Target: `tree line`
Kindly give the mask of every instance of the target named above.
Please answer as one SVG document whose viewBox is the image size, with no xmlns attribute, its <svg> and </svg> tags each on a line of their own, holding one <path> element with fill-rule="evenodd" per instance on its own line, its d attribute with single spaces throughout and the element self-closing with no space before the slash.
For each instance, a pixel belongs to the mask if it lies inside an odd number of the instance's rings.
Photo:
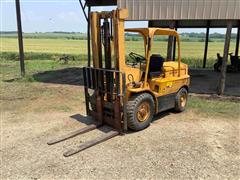
<svg viewBox="0 0 240 180">
<path fill-rule="evenodd" d="M 77 32 L 53 31 L 55 32 L 41 32 L 27 33 L 23 33 L 23 37 L 25 38 L 38 39 L 61 39 L 80 40 L 87 40 L 87 36 L 85 33 Z M 181 39 L 181 40 L 186 42 L 187 41 L 192 42 L 190 41 L 200 42 L 204 42 L 206 34 L 204 33 L 197 33 L 191 32 L 193 33 L 180 33 Z M 217 33 L 213 33 L 209 35 L 210 41 L 224 41 L 225 37 L 225 34 Z M 139 35 L 131 33 L 126 33 L 125 37 L 126 41 L 141 41 L 142 37 Z M 0 35 L 1 37 L 10 38 L 17 38 L 17 32 L 15 31 L 0 31 Z M 169 37 L 165 36 L 156 36 L 155 39 L 157 41 L 167 41 Z M 237 34 L 236 33 L 232 33 L 231 39 L 235 40 L 237 36 Z"/>
</svg>

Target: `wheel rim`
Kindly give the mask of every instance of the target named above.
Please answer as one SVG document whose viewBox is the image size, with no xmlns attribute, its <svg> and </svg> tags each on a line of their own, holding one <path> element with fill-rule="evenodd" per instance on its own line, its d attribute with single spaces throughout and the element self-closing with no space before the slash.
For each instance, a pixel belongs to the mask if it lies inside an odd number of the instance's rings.
<svg viewBox="0 0 240 180">
<path fill-rule="evenodd" d="M 185 107 L 187 101 L 187 97 L 186 94 L 182 94 L 180 98 L 180 101 L 181 107 Z"/>
<path fill-rule="evenodd" d="M 138 108 L 137 113 L 137 118 L 139 122 L 143 122 L 147 120 L 150 116 L 150 106 L 148 102 L 143 102 L 143 104 L 142 102 Z"/>
</svg>

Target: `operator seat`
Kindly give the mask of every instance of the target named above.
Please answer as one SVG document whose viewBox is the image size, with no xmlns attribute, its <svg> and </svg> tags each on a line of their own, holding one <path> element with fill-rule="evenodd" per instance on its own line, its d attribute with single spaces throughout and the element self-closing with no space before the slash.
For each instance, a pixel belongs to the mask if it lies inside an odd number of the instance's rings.
<svg viewBox="0 0 240 180">
<path fill-rule="evenodd" d="M 163 68 L 164 58 L 159 54 L 152 54 L 150 58 L 149 69 L 148 77 L 151 78 L 160 76 L 163 72 Z"/>
</svg>

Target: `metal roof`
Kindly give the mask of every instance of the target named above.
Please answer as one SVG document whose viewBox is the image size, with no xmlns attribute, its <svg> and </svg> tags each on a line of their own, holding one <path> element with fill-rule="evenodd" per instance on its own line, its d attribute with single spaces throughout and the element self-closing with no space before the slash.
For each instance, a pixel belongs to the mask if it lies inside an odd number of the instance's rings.
<svg viewBox="0 0 240 180">
<path fill-rule="evenodd" d="M 129 16 L 128 20 L 240 20 L 240 0 L 118 0 L 118 8 L 127 8 L 129 11 Z"/>
<path fill-rule="evenodd" d="M 140 20 L 149 21 L 149 27 L 171 27 L 173 23 L 175 27 L 184 28 L 201 28 L 209 26 L 210 27 L 217 28 L 226 27 L 228 19 L 233 21 L 233 27 L 237 27 L 240 26 L 240 0 L 86 0 L 87 6 L 111 6 L 116 5 L 120 8 L 127 8 L 129 12 L 129 16 L 127 20 Z"/>
<path fill-rule="evenodd" d="M 161 27 L 166 28 L 170 27 L 183 28 L 203 28 L 207 27 L 216 28 L 220 28 L 227 27 L 227 24 L 228 20 L 150 20 L 149 23 L 149 27 Z M 239 27 L 240 25 L 240 20 L 233 20 L 232 23 L 233 23 L 232 26 L 235 27 Z"/>
</svg>

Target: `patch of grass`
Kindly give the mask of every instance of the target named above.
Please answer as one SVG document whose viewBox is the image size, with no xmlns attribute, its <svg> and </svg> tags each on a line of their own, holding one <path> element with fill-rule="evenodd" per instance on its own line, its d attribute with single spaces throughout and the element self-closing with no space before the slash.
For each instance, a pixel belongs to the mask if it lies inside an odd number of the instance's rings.
<svg viewBox="0 0 240 180">
<path fill-rule="evenodd" d="M 57 85 L 44 83 L 32 82 L 34 83 L 24 82 L 15 81 L 10 83 L 1 82 L 0 87 L 1 85 L 0 92 L 0 108 L 2 112 L 9 111 L 16 111 L 20 113 L 24 112 L 24 113 L 32 111 L 38 112 L 57 111 L 63 112 L 67 112 L 78 109 L 81 105 L 84 99 L 83 94 L 83 90 L 79 87 L 74 87 L 66 86 L 58 84 Z"/>
<path fill-rule="evenodd" d="M 208 116 L 218 116 L 228 118 L 228 117 L 240 119 L 240 110 L 239 112 L 240 107 L 240 103 L 236 102 L 225 101 L 213 100 L 209 100 L 203 99 L 196 97 L 191 97 L 189 98 L 188 107 L 194 110 L 203 115 Z"/>
</svg>

